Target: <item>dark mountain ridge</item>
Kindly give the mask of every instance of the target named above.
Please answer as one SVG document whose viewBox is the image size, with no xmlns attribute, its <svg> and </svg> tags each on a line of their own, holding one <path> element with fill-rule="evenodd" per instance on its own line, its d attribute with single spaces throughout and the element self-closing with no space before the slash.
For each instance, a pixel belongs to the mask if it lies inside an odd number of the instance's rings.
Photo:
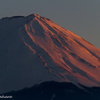
<svg viewBox="0 0 100 100">
<path fill-rule="evenodd" d="M 88 88 L 90 87 L 86 87 L 80 84 L 78 85 L 80 85 L 85 89 L 81 89 L 76 86 L 75 85 L 71 83 L 61 82 L 56 82 L 52 81 L 50 82 L 44 82 L 40 84 L 36 85 L 32 86 L 34 87 L 29 88 L 25 88 L 21 90 L 17 91 L 14 91 L 2 94 L 0 94 L 6 96 L 10 96 L 14 97 L 11 99 L 16 100 L 86 100 L 84 99 L 89 100 L 100 100 L 100 88 L 94 87 Z"/>
</svg>

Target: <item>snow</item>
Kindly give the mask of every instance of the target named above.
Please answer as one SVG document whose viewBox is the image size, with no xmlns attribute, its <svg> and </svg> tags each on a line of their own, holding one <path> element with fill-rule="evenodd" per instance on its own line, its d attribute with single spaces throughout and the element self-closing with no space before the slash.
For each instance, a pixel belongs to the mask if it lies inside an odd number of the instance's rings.
<svg viewBox="0 0 100 100">
<path fill-rule="evenodd" d="M 18 17 L 4 18 L 0 20 L 0 48 L 1 46 L 0 53 L 0 93 L 7 92 L 13 90 L 17 90 L 21 89 L 25 87 L 30 87 L 36 84 L 38 84 L 45 81 L 50 81 L 55 80 L 53 81 L 67 82 L 71 82 L 78 86 L 78 83 L 82 84 L 86 86 L 100 86 L 100 77 L 99 79 L 100 73 L 100 49 L 97 48 L 88 42 L 70 31 L 63 28 L 54 23 L 50 20 L 44 17 L 38 16 L 37 14 L 33 14 L 26 17 Z"/>
</svg>

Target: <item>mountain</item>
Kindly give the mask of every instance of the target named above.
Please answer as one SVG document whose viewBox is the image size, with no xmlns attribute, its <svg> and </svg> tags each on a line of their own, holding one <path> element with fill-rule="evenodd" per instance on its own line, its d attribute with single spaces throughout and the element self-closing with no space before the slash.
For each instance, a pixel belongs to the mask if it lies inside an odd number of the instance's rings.
<svg viewBox="0 0 100 100">
<path fill-rule="evenodd" d="M 100 77 L 99 79 L 100 73 L 100 49 L 97 48 L 91 44 L 87 41 L 71 32 L 71 31 L 67 30 L 56 24 L 49 19 L 44 17 L 42 17 L 36 14 L 32 14 L 30 15 L 25 17 L 23 16 L 19 16 L 7 17 L 0 19 L 0 72 L 0 93 L 8 92 L 14 90 L 20 90 L 26 87 L 31 87 L 35 85 L 35 84 L 39 84 L 43 82 L 51 81 L 62 82 L 68 82 L 73 84 L 80 88 L 84 88 L 80 85 L 83 85 L 89 87 L 100 87 Z"/>
</svg>

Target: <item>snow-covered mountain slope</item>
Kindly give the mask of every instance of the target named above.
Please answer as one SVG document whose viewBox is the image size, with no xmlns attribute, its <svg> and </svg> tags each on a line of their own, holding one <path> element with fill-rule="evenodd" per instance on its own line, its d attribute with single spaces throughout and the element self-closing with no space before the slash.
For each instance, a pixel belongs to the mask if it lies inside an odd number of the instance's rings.
<svg viewBox="0 0 100 100">
<path fill-rule="evenodd" d="M 54 23 L 51 20 L 44 17 L 38 16 L 37 14 L 33 14 L 26 17 L 20 16 L 16 16 L 8 18 L 4 18 L 0 20 L 0 93 L 1 93 L 13 90 L 17 90 L 21 89 L 25 87 L 30 87 L 36 84 L 46 81 L 54 81 L 67 82 L 71 82 L 76 85 L 79 83 L 86 86 L 100 86 L 100 77 L 99 79 L 100 73 L 100 49 L 97 48 L 82 38 Z"/>
</svg>

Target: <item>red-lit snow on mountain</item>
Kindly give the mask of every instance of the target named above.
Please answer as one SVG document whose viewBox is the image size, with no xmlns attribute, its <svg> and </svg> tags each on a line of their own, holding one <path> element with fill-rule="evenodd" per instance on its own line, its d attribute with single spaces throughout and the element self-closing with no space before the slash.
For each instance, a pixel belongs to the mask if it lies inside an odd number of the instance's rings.
<svg viewBox="0 0 100 100">
<path fill-rule="evenodd" d="M 19 16 L 2 18 L 0 21 L 0 74 L 0 93 L 6 92 L 8 91 L 21 89 L 25 87 L 30 87 L 36 84 L 38 84 L 45 81 L 53 81 L 51 80 L 62 82 L 71 82 L 76 85 L 79 83 L 86 86 L 100 86 L 100 49 L 97 48 L 82 38 L 56 24 L 49 19 L 36 15 L 38 14 L 33 14 L 26 17 Z"/>
</svg>

